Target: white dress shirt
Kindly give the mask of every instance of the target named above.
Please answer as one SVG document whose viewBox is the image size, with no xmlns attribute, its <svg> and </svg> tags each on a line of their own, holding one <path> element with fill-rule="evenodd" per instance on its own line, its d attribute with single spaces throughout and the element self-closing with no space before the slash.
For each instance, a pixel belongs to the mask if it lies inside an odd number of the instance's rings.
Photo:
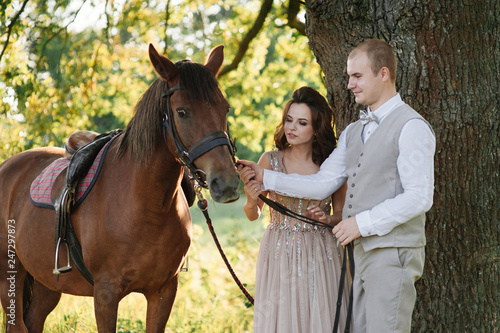
<svg viewBox="0 0 500 333">
<path fill-rule="evenodd" d="M 397 161 L 397 166 L 404 192 L 394 198 L 388 199 L 369 210 L 357 214 L 356 219 L 361 235 L 365 237 L 373 235 L 385 235 L 398 225 L 407 221 L 416 216 L 429 210 L 433 203 L 435 138 L 433 132 L 426 122 L 419 119 L 412 119 L 404 125 L 399 138 L 399 155 Z M 349 124 L 341 134 L 337 143 L 337 147 L 323 163 L 317 173 L 313 175 L 285 174 L 264 169 L 263 184 L 263 190 L 273 190 L 279 193 L 296 197 L 302 197 L 321 200 L 327 197 L 337 190 L 346 180 L 345 170 L 346 166 L 346 140 L 345 135 L 352 124 Z M 363 143 L 375 131 L 380 123 L 397 107 L 404 103 L 398 93 L 380 107 L 374 112 L 378 119 L 378 123 L 373 121 L 366 124 L 362 135 Z"/>
</svg>

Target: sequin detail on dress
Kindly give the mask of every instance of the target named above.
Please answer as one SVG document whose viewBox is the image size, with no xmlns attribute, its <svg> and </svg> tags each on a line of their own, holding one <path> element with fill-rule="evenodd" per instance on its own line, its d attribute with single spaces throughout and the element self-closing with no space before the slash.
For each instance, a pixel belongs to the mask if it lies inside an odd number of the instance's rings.
<svg viewBox="0 0 500 333">
<path fill-rule="evenodd" d="M 313 332 L 322 333 L 331 332 L 335 313 L 342 259 L 341 252 L 330 230 L 305 223 L 279 213 L 270 208 L 270 223 L 265 231 L 261 242 L 257 264 L 254 315 L 254 333 L 267 333 L 286 332 L 292 333 Z M 309 205 L 314 204 L 329 212 L 331 204 L 330 197 L 323 200 L 312 200 L 282 195 L 269 191 L 269 198 L 280 203 L 296 213 L 305 214 Z M 274 171 L 285 172 L 282 162 L 283 152 L 273 150 L 270 154 L 270 169 Z M 345 323 L 347 298 L 343 297 L 340 323 Z M 342 295 L 348 295 L 347 284 Z M 343 327 L 339 327 L 339 332 L 343 331 Z"/>
</svg>

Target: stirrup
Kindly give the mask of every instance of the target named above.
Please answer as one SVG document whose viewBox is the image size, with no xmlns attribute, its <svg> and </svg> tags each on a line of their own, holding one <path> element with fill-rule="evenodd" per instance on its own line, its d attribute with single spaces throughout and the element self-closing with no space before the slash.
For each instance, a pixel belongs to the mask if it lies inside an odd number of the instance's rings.
<svg viewBox="0 0 500 333">
<path fill-rule="evenodd" d="M 62 239 L 63 238 L 59 237 L 56 247 L 55 260 L 55 267 L 52 274 L 56 275 L 56 281 L 58 281 L 59 274 L 66 273 L 70 272 L 72 269 L 72 267 L 70 263 L 70 257 L 68 244 L 65 242 L 62 243 L 66 245 L 67 253 L 67 265 L 63 267 L 59 267 L 59 250 L 61 243 Z"/>
</svg>

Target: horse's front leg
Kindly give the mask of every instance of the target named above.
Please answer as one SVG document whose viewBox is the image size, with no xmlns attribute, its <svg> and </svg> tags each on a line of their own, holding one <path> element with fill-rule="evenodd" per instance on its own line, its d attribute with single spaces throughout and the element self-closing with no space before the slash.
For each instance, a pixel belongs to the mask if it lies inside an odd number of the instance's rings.
<svg viewBox="0 0 500 333">
<path fill-rule="evenodd" d="M 178 284 L 178 275 L 173 277 L 157 290 L 146 293 L 145 294 L 147 301 L 146 331 L 148 333 L 162 333 L 165 331 L 165 327 L 171 312 L 174 301 L 176 296 Z"/>
<path fill-rule="evenodd" d="M 119 290 L 113 283 L 99 281 L 95 281 L 94 288 L 94 306 L 97 328 L 99 333 L 116 333 L 117 318 L 118 304 L 122 297 L 120 294 Z"/>
</svg>

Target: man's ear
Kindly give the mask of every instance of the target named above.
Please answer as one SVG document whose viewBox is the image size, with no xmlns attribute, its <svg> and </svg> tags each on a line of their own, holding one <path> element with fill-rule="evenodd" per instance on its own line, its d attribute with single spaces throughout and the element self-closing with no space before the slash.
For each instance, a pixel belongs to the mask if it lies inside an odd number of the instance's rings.
<svg viewBox="0 0 500 333">
<path fill-rule="evenodd" d="M 390 81 L 390 72 L 388 68 L 387 67 L 383 67 L 380 69 L 380 73 L 381 75 L 383 80 L 385 81 L 387 81 L 385 80 Z"/>
</svg>

